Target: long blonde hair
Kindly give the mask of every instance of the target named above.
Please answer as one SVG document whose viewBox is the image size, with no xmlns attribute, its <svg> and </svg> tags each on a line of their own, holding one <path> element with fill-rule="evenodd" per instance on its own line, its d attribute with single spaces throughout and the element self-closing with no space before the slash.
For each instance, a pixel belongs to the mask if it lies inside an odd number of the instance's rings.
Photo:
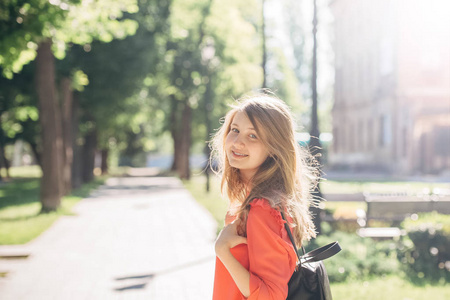
<svg viewBox="0 0 450 300">
<path fill-rule="evenodd" d="M 307 150 L 300 147 L 295 138 L 295 124 L 289 109 L 287 105 L 279 99 L 264 93 L 243 98 L 226 114 L 223 125 L 214 136 L 210 144 L 212 151 L 211 160 L 216 159 L 219 166 L 217 173 L 222 175 L 221 187 L 222 193 L 227 195 L 232 206 L 238 206 L 237 210 L 231 213 L 236 215 L 243 221 L 238 229 L 240 235 L 246 236 L 246 223 L 251 201 L 255 198 L 266 198 L 272 207 L 278 210 L 287 212 L 292 219 L 291 229 L 297 246 L 301 246 L 302 242 L 316 236 L 315 229 L 309 209 L 310 205 L 314 203 L 311 192 L 318 179 L 318 170 L 314 160 Z M 240 171 L 230 165 L 225 152 L 225 140 L 231 128 L 231 122 L 238 111 L 245 112 L 263 143 L 268 149 L 269 155 L 251 180 L 251 190 L 249 191 L 240 176 Z"/>
</svg>

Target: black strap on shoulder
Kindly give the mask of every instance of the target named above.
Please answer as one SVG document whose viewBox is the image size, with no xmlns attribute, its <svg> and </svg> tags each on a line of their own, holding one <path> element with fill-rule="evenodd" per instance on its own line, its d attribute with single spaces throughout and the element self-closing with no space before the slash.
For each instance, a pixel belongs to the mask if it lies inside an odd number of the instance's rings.
<svg viewBox="0 0 450 300">
<path fill-rule="evenodd" d="M 298 252 L 298 250 L 294 241 L 294 239 L 291 232 L 287 221 L 284 216 L 284 213 L 280 211 L 282 217 L 285 222 L 284 225 L 293 246 L 299 260 L 299 262 L 301 262 L 301 258 Z M 304 248 L 302 246 L 303 253 L 305 254 Z"/>
<path fill-rule="evenodd" d="M 341 247 L 337 241 L 311 251 L 301 256 L 299 254 L 290 229 L 288 223 L 285 218 L 283 212 L 280 212 L 282 217 L 286 222 L 284 224 L 289 237 L 294 248 L 300 263 L 315 262 L 319 261 L 324 260 L 335 255 L 336 254 L 341 251 Z M 302 246 L 303 253 L 306 252 Z"/>
</svg>

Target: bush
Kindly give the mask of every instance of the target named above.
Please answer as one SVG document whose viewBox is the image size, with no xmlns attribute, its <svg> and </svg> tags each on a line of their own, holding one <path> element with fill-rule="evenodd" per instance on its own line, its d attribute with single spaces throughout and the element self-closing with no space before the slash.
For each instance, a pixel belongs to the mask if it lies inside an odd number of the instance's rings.
<svg viewBox="0 0 450 300">
<path fill-rule="evenodd" d="M 408 238 L 404 240 L 403 247 L 399 252 L 398 257 L 403 264 L 405 272 L 412 281 L 416 283 L 429 282 L 440 282 L 442 283 L 450 281 L 450 216 L 436 213 L 427 213 L 423 214 L 415 215 L 411 218 L 403 222 L 401 226 L 406 230 Z"/>
<path fill-rule="evenodd" d="M 331 223 L 332 230 L 335 231 L 341 231 L 347 233 L 351 233 L 349 234 L 355 235 L 355 233 L 361 226 L 358 224 L 356 219 L 352 220 L 350 219 L 348 220 L 338 220 Z"/>
<path fill-rule="evenodd" d="M 374 276 L 381 276 L 395 273 L 401 269 L 398 262 L 396 252 L 397 243 L 393 241 L 377 241 L 367 238 L 362 238 L 354 233 L 348 233 L 340 231 L 335 232 L 324 234 L 313 240 L 306 246 L 306 251 L 310 251 L 318 247 L 323 246 L 331 242 L 338 241 L 342 249 L 337 255 L 324 261 L 330 281 L 331 282 L 342 282 L 351 279 L 369 279 Z M 329 226 L 326 222 L 322 224 L 325 233 Z"/>
</svg>

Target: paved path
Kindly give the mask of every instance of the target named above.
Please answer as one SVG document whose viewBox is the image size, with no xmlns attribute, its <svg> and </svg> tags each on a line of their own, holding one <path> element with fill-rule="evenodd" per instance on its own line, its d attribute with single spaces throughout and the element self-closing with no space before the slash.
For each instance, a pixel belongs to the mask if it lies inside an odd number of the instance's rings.
<svg viewBox="0 0 450 300">
<path fill-rule="evenodd" d="M 178 179 L 167 177 L 129 177 L 127 178 L 111 178 L 88 198 L 81 201 L 74 209 L 75 215 L 61 217 L 52 227 L 23 249 L 30 252 L 30 257 L 14 266 L 13 271 L 5 278 L 0 280 L 0 300 L 69 299 L 153 299 L 158 300 L 211 299 L 214 267 L 214 244 L 216 225 L 212 217 L 204 208 L 197 204 Z M 3 247 L 3 251 L 7 251 L 8 247 Z"/>
</svg>

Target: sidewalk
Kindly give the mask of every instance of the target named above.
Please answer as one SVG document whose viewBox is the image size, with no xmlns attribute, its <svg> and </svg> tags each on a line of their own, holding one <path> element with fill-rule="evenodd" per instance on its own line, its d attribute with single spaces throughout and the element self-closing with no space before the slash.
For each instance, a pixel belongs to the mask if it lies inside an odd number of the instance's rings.
<svg viewBox="0 0 450 300">
<path fill-rule="evenodd" d="M 197 203 L 183 187 L 179 179 L 168 177 L 129 177 L 127 178 L 111 178 L 88 198 L 81 201 L 74 209 L 75 215 L 61 217 L 52 227 L 31 243 L 23 247 L 23 251 L 31 253 L 28 258 L 15 266 L 6 278 L 0 278 L 0 299 L 7 300 L 62 299 L 152 299 L 156 300 L 211 299 L 214 273 L 214 242 L 217 224 L 207 211 Z M 0 252 L 8 251 L 8 246 L 0 246 Z"/>
</svg>

